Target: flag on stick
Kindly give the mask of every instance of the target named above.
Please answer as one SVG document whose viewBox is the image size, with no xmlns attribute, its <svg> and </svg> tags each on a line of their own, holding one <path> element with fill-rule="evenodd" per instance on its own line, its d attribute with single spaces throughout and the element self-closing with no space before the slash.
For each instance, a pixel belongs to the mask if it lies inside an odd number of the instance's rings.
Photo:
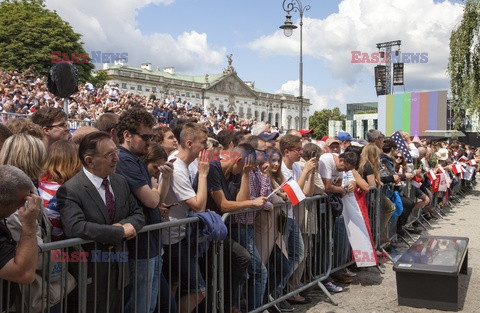
<svg viewBox="0 0 480 313">
<path fill-rule="evenodd" d="M 298 184 L 295 180 L 290 180 L 282 186 L 283 191 L 284 190 L 293 206 L 297 205 L 297 204 L 305 199 L 305 195 Z"/>
<path fill-rule="evenodd" d="M 436 175 L 434 171 L 430 169 L 427 173 L 427 175 L 431 182 L 432 180 L 432 182 L 435 181 L 437 179 Z"/>
<path fill-rule="evenodd" d="M 440 165 L 438 165 L 437 170 L 438 173 L 445 174 L 446 172 L 444 168 Z"/>
</svg>

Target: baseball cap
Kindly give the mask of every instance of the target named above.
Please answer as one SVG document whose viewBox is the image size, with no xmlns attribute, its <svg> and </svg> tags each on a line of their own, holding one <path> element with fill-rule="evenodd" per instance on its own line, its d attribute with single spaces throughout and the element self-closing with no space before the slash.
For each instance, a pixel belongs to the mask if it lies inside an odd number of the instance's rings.
<svg viewBox="0 0 480 313">
<path fill-rule="evenodd" d="M 340 144 L 339 140 L 338 140 L 334 138 L 328 138 L 326 142 L 326 145 L 329 146 L 334 143 Z"/>
<path fill-rule="evenodd" d="M 304 135 L 308 134 L 313 134 L 314 130 L 312 129 L 308 130 L 310 129 L 302 129 L 299 131 L 303 137 Z"/>
<path fill-rule="evenodd" d="M 259 136 L 267 140 L 268 141 L 275 140 L 279 135 L 279 133 L 278 132 L 272 133 L 263 132 L 258 135 Z"/>
<path fill-rule="evenodd" d="M 349 133 L 345 132 L 339 132 L 337 136 L 338 140 L 343 141 L 356 141 L 356 139 L 352 137 Z"/>
<path fill-rule="evenodd" d="M 329 136 L 326 136 L 326 135 L 322 137 L 320 141 L 322 141 L 326 142 L 329 138 Z"/>
</svg>

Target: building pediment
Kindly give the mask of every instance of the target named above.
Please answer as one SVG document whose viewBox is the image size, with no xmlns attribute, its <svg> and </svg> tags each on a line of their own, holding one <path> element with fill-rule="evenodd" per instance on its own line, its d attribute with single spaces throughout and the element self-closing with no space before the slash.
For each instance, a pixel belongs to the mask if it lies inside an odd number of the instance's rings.
<svg viewBox="0 0 480 313">
<path fill-rule="evenodd" d="M 256 97 L 255 92 L 248 86 L 236 75 L 233 73 L 226 76 L 218 81 L 206 90 L 209 91 L 227 94 L 238 96 Z"/>
</svg>

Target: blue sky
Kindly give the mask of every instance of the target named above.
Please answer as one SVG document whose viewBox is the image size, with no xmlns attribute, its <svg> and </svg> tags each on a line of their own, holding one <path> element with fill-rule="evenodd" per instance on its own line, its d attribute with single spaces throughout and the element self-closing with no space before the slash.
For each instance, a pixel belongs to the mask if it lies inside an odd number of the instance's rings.
<svg viewBox="0 0 480 313">
<path fill-rule="evenodd" d="M 129 65 L 137 66 L 144 62 L 151 62 L 154 68 L 174 66 L 178 73 L 197 75 L 208 73 L 220 73 L 227 65 L 226 54 L 233 54 L 233 64 L 240 78 L 247 81 L 255 81 L 255 87 L 271 93 L 284 92 L 298 95 L 299 63 L 299 38 L 297 29 L 292 37 L 286 38 L 278 27 L 284 22 L 285 18 L 281 0 L 96 0 L 71 1 L 47 0 L 47 7 L 56 10 L 60 16 L 71 24 L 76 32 L 81 33 L 87 51 L 98 50 L 109 52 L 129 52 Z M 311 99 L 313 106 L 311 111 L 338 106 L 344 111 L 346 102 L 376 101 L 373 74 L 374 64 L 351 64 L 351 51 L 376 52 L 376 43 L 385 41 L 402 40 L 402 52 L 428 52 L 428 63 L 405 65 L 405 90 L 409 91 L 449 89 L 449 82 L 446 72 L 449 52 L 448 42 L 451 31 L 460 20 L 463 8 L 460 1 L 404 0 L 303 0 L 303 4 L 312 6 L 304 15 L 303 61 L 304 65 L 304 96 Z M 292 11 L 292 21 L 298 25 L 299 14 Z M 394 92 L 403 92 L 403 88 L 395 87 Z"/>
</svg>

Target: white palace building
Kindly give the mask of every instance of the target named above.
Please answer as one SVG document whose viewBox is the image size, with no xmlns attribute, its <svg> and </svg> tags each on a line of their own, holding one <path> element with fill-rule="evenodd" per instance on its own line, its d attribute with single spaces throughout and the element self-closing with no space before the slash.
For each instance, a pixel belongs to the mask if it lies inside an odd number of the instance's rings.
<svg viewBox="0 0 480 313">
<path fill-rule="evenodd" d="M 184 101 L 189 101 L 193 104 L 201 104 L 203 108 L 214 107 L 226 112 L 236 112 L 242 119 L 249 119 L 255 117 L 257 121 L 268 121 L 274 125 L 282 126 L 286 129 L 299 128 L 299 98 L 289 94 L 271 94 L 255 88 L 254 82 L 244 81 L 238 77 L 232 63 L 231 55 L 228 55 L 228 66 L 221 74 L 206 74 L 202 76 L 192 76 L 175 73 L 174 67 L 152 70 L 152 63 L 143 63 L 140 68 L 126 65 L 120 59 L 112 66 L 104 63 L 104 69 L 112 79 L 107 82 L 113 84 L 118 84 L 120 91 L 148 96 L 153 93 L 158 98 L 164 98 L 170 95 L 174 95 Z M 311 100 L 303 98 L 303 122 L 304 128 L 308 128 L 308 119 Z"/>
</svg>

